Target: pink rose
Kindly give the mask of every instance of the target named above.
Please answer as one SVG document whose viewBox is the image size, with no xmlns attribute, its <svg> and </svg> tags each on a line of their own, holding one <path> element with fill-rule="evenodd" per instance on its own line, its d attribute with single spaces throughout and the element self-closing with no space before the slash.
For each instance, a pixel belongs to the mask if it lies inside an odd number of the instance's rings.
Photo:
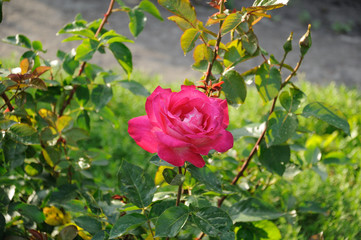
<svg viewBox="0 0 361 240">
<path fill-rule="evenodd" d="M 221 152 L 224 152 L 233 147 L 233 137 L 231 133 L 225 130 L 229 123 L 228 108 L 226 100 L 208 97 L 193 86 L 182 86 L 180 92 L 172 92 L 171 89 L 164 89 L 157 87 L 154 91 L 147 99 L 145 106 L 147 115 L 134 118 L 129 121 L 128 132 L 138 145 L 148 152 L 157 153 L 160 158 L 175 166 L 183 166 L 186 160 L 197 167 L 203 167 L 205 163 L 201 155 L 207 155 L 211 149 Z"/>
</svg>

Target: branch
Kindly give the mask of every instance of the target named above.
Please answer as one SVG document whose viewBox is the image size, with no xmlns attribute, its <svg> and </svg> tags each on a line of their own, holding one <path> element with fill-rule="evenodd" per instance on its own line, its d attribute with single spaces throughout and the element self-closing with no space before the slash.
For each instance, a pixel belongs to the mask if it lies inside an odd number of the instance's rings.
<svg viewBox="0 0 361 240">
<path fill-rule="evenodd" d="M 100 33 L 108 19 L 112 12 L 113 7 L 115 2 L 115 0 L 111 0 L 107 11 L 102 20 L 102 21 L 97 30 L 94 37 L 96 38 Z M 79 85 L 74 85 L 72 90 L 69 95 L 66 101 L 63 103 L 62 107 L 59 112 L 59 116 L 62 116 L 66 108 L 70 103 L 75 93 L 78 86 Z M 78 75 L 79 76 L 83 73 L 85 66 L 87 62 L 83 62 L 79 70 Z"/>
<path fill-rule="evenodd" d="M 14 108 L 10 102 L 10 101 L 5 92 L 1 94 L 1 96 L 5 102 L 5 106 L 6 104 L 9 110 L 10 111 L 14 110 Z M 1 109 L 3 107 L 2 105 Z"/>
</svg>

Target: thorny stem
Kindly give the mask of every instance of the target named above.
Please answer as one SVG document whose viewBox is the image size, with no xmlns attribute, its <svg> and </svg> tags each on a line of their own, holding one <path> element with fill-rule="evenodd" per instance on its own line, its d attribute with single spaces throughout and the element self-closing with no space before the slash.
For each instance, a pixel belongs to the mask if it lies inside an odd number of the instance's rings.
<svg viewBox="0 0 361 240">
<path fill-rule="evenodd" d="M 100 33 L 108 19 L 112 12 L 113 7 L 115 2 L 115 0 L 111 0 L 107 11 L 103 18 L 101 23 L 98 28 L 94 36 L 96 38 Z M 67 99 L 63 104 L 61 110 L 60 108 L 59 116 L 62 116 L 66 108 L 70 103 L 76 91 L 77 87 L 77 85 L 74 85 L 72 90 L 69 95 Z M 83 73 L 85 66 L 87 62 L 85 60 L 81 65 L 80 70 L 79 68 L 78 76 L 79 76 Z"/>
<path fill-rule="evenodd" d="M 266 126 L 261 135 L 258 139 L 249 155 L 246 160 L 243 164 L 240 170 L 234 179 L 232 180 L 231 185 L 235 185 L 241 176 L 243 176 L 244 172 L 248 166 L 252 158 L 257 151 L 259 147 L 259 145 L 264 137 L 265 133 L 266 133 L 267 129 L 268 122 L 266 122 Z M 304 57 L 302 56 L 301 56 L 299 61 L 293 71 L 285 80 L 281 86 L 281 90 L 284 87 L 295 74 L 298 70 L 302 62 Z M 273 113 L 278 97 L 277 95 L 273 100 L 271 108 L 269 112 L 269 115 Z M 218 202 L 217 206 L 220 207 L 227 196 L 223 196 Z"/>
<path fill-rule="evenodd" d="M 219 46 L 222 38 L 221 32 L 221 28 L 223 23 L 223 21 L 220 21 L 220 25 L 216 41 L 216 45 L 215 45 L 213 53 L 214 53 L 213 58 L 211 62 L 209 62 L 206 73 L 205 81 L 204 82 L 206 88 L 206 90 L 209 85 L 210 77 L 212 73 L 211 73 L 213 66 L 214 63 L 218 55 Z M 221 0 L 220 4 L 220 8 L 219 13 L 221 14 L 223 13 L 224 5 L 224 0 Z M 208 94 L 210 94 L 209 92 Z"/>
</svg>

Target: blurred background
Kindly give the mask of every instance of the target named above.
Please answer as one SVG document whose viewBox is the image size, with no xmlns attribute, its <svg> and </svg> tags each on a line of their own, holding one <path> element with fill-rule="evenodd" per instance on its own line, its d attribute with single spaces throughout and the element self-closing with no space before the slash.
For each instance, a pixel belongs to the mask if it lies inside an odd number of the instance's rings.
<svg viewBox="0 0 361 240">
<path fill-rule="evenodd" d="M 303 0 L 290 0 L 288 6 L 270 12 L 273 18 L 263 20 L 253 28 L 259 37 L 261 47 L 278 58 L 282 57 L 283 51 L 282 46 L 292 30 L 294 34 L 293 48 L 298 47 L 298 41 L 307 29 L 308 23 L 312 24 L 312 31 L 313 45 L 301 67 L 299 76 L 308 81 L 325 84 L 330 82 L 343 83 L 351 87 L 361 87 L 361 0 L 325 0 L 321 1 Z M 2 39 L 10 35 L 23 34 L 33 40 L 40 40 L 48 51 L 44 58 L 51 60 L 56 58 L 56 49 L 69 50 L 78 43 L 60 43 L 65 35 L 56 36 L 57 31 L 67 23 L 72 21 L 77 13 L 81 13 L 85 20 L 90 21 L 98 18 L 102 18 L 107 9 L 109 1 L 105 0 L 64 0 L 60 1 L 48 0 L 13 0 L 3 3 L 3 21 L 0 26 L 0 38 Z M 164 21 L 162 22 L 147 14 L 147 23 L 144 30 L 135 40 L 135 44 L 127 44 L 133 54 L 133 61 L 136 69 L 148 74 L 161 76 L 162 81 L 182 82 L 186 77 L 196 81 L 200 77 L 200 73 L 190 69 L 193 62 L 191 53 L 184 55 L 180 47 L 179 40 L 182 32 L 175 24 L 166 18 L 171 15 L 159 6 Z M 112 28 L 122 34 L 132 38 L 128 28 L 128 14 L 118 12 L 110 17 L 107 28 Z M 216 11 L 203 0 L 193 0 L 199 20 L 206 21 L 208 16 Z M 22 49 L 4 43 L 0 43 L 1 58 L 21 56 Z M 94 63 L 109 67 L 119 67 L 110 54 L 104 55 L 98 54 Z M 253 1 L 247 0 L 229 0 L 227 4 L 232 8 L 239 9 L 243 6 L 251 6 Z M 299 56 L 297 51 L 293 51 L 288 58 L 288 62 L 292 67 L 296 64 Z M 242 66 L 245 70 L 258 64 L 262 59 L 255 59 Z M 129 6 L 135 5 L 140 0 L 123 0 Z"/>
</svg>

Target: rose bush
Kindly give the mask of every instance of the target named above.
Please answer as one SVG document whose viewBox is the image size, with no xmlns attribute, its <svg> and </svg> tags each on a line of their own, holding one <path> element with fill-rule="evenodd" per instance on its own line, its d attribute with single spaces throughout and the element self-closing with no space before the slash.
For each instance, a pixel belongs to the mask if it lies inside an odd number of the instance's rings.
<svg viewBox="0 0 361 240">
<path fill-rule="evenodd" d="M 224 152 L 233 147 L 233 137 L 231 133 L 226 130 L 229 123 L 228 108 L 227 101 L 216 98 L 212 98 L 208 97 L 203 93 L 197 90 L 195 86 L 182 86 L 180 92 L 172 92 L 171 89 L 164 89 L 158 86 L 147 99 L 145 106 L 147 115 L 134 118 L 129 121 L 128 132 L 138 145 L 148 152 L 157 153 L 160 158 L 175 166 L 183 166 L 186 160 L 197 167 L 203 167 L 205 163 L 201 155 L 207 155 L 212 148 L 219 152 Z"/>
</svg>

